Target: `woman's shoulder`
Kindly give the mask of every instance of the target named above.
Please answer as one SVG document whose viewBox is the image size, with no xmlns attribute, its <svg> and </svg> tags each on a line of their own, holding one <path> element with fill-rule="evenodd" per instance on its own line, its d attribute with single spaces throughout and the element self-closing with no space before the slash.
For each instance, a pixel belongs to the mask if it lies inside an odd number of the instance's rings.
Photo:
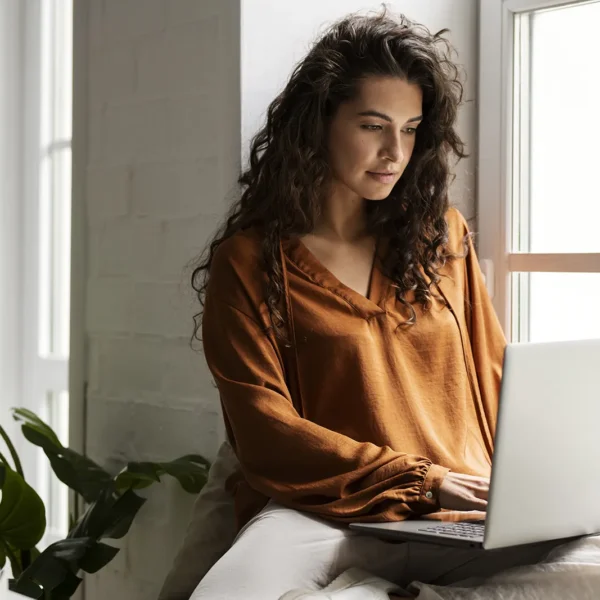
<svg viewBox="0 0 600 600">
<path fill-rule="evenodd" d="M 265 275 L 262 266 L 262 240 L 260 232 L 254 227 L 239 231 L 221 242 L 215 250 L 212 259 L 207 290 L 207 294 L 216 296 L 245 311 L 260 306 L 263 294 L 263 282 Z"/>
<path fill-rule="evenodd" d="M 221 242 L 216 249 L 213 258 L 212 264 L 217 271 L 228 267 L 238 271 L 243 271 L 250 270 L 258 266 L 262 249 L 261 235 L 256 227 L 251 227 L 246 229 L 238 231 Z"/>
<path fill-rule="evenodd" d="M 447 211 L 445 217 L 448 227 L 448 233 L 449 237 L 448 242 L 449 249 L 451 252 L 460 254 L 464 253 L 464 244 L 465 238 L 469 233 L 469 227 L 467 221 L 459 209 L 452 205 Z"/>
</svg>

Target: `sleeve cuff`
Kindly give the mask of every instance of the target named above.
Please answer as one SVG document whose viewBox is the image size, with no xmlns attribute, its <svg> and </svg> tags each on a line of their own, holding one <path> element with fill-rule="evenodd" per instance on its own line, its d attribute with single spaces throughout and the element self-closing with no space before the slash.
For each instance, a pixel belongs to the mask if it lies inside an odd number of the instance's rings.
<svg viewBox="0 0 600 600">
<path fill-rule="evenodd" d="M 445 477 L 451 469 L 436 464 L 432 464 L 428 470 L 423 482 L 419 495 L 419 505 L 428 510 L 440 510 L 439 495 L 439 490 Z"/>
</svg>

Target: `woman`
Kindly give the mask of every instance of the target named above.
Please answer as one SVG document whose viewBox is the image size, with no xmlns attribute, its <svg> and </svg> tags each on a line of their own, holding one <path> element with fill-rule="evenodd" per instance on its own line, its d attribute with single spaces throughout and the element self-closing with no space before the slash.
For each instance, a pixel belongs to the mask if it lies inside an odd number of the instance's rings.
<svg viewBox="0 0 600 600">
<path fill-rule="evenodd" d="M 291 588 L 318 589 L 350 567 L 361 567 L 403 586 L 413 579 L 445 581 L 466 574 L 460 567 L 475 557 L 474 553 L 418 544 L 395 544 L 352 533 L 346 524 L 355 521 L 393 521 L 446 509 L 482 511 L 486 508 L 502 361 L 505 339 L 487 294 L 464 217 L 449 205 L 450 154 L 465 158 L 464 147 L 454 128 L 463 91 L 446 39 L 385 10 L 377 16 L 352 15 L 332 25 L 295 69 L 285 88 L 269 107 L 266 125 L 252 141 L 249 167 L 238 180 L 245 190 L 209 248 L 209 258 L 194 271 L 193 284 L 204 307 L 202 326 L 203 351 L 220 393 L 227 435 L 243 468 L 227 485 L 235 496 L 239 533 L 232 547 L 204 578 L 191 598 L 277 598 Z M 503 561 L 478 571 L 493 572 Z"/>
</svg>

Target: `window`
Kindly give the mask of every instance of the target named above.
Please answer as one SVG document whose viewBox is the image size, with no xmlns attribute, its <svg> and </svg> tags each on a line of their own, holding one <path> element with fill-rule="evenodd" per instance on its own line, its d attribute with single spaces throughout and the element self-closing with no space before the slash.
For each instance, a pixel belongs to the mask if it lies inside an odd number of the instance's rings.
<svg viewBox="0 0 600 600">
<path fill-rule="evenodd" d="M 496 309 L 508 338 L 517 342 L 600 338 L 600 317 L 595 309 L 600 303 L 600 236 L 597 231 L 600 220 L 600 191 L 594 180 L 600 158 L 600 121 L 594 117 L 600 92 L 600 82 L 594 75 L 600 62 L 600 51 L 595 32 L 600 23 L 600 1 L 514 0 L 495 0 L 481 3 L 480 86 L 479 255 L 494 264 L 495 279 L 489 287 Z"/>
<path fill-rule="evenodd" d="M 39 312 L 38 355 L 47 359 L 64 360 L 69 356 L 70 234 L 72 104 L 72 4 L 63 0 L 46 0 L 41 3 L 41 86 L 39 215 L 39 289 L 38 308 Z"/>
<path fill-rule="evenodd" d="M 24 213 L 23 284 L 24 317 L 22 327 L 23 360 L 22 405 L 35 412 L 53 428 L 64 445 L 68 445 L 69 415 L 68 380 L 70 301 L 71 179 L 72 99 L 72 2 L 68 0 L 44 0 L 40 2 L 27 2 L 25 13 L 26 49 L 25 89 L 27 101 L 25 105 Z M 40 549 L 66 536 L 68 529 L 68 488 L 56 479 L 43 452 L 28 444 L 21 447 L 26 455 L 26 476 L 41 496 L 47 508 L 47 534 L 39 545 Z"/>
</svg>

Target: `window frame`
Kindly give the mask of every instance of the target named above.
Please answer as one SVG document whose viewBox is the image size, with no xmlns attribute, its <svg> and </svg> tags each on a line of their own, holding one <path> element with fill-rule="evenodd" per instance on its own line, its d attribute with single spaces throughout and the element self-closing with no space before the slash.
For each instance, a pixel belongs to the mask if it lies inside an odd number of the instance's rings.
<svg viewBox="0 0 600 600">
<path fill-rule="evenodd" d="M 588 3 L 592 0 L 480 0 L 479 20 L 479 112 L 478 173 L 477 188 L 479 223 L 479 254 L 482 264 L 487 266 L 488 290 L 501 325 L 508 340 L 513 341 L 511 298 L 511 276 L 513 272 L 575 272 L 600 273 L 600 253 L 541 253 L 511 252 L 512 197 L 513 97 L 514 93 L 513 76 L 514 15 L 533 10 Z"/>
<path fill-rule="evenodd" d="M 42 142 L 41 129 L 42 125 L 41 114 L 44 77 L 41 60 L 43 48 L 42 29 L 42 3 L 29 0 L 25 4 L 25 82 L 24 124 L 23 197 L 23 245 L 21 252 L 23 259 L 23 319 L 21 331 L 22 349 L 22 393 L 20 405 L 31 410 L 43 419 L 47 417 L 44 413 L 49 392 L 69 391 L 69 358 L 42 357 L 38 352 L 41 329 L 40 314 L 40 250 L 41 240 L 40 217 L 41 213 L 40 174 Z M 49 489 L 55 477 L 46 458 L 41 450 L 28 443 L 23 449 L 29 466 L 28 479 L 42 497 L 49 511 L 51 498 Z M 62 538 L 59 532 L 54 530 L 50 514 L 48 520 L 47 530 L 41 544 L 45 546 Z"/>
<path fill-rule="evenodd" d="M 69 417 L 68 446 L 85 455 L 85 367 L 87 360 L 84 317 L 86 260 L 84 191 L 85 187 L 87 96 L 87 28 L 88 10 L 86 0 L 73 0 L 73 57 L 72 133 L 70 143 L 72 153 L 71 176 L 71 194 L 69 199 L 71 232 L 70 273 L 69 357 L 41 357 L 38 352 L 40 335 L 39 284 L 40 254 L 40 195 L 42 71 L 41 54 L 43 49 L 42 30 L 42 3 L 38 0 L 26 0 L 19 6 L 22 29 L 22 48 L 17 67 L 21 75 L 22 101 L 19 107 L 20 134 L 21 142 L 19 183 L 20 221 L 18 225 L 20 236 L 16 250 L 21 268 L 12 289 L 17 290 L 20 298 L 19 338 L 14 349 L 19 358 L 18 397 L 11 401 L 10 406 L 24 406 L 43 418 L 48 393 L 68 392 L 69 396 Z M 56 478 L 42 451 L 25 440 L 16 423 L 10 431 L 21 458 L 28 482 L 48 501 L 49 482 Z M 68 491 L 68 513 L 77 519 L 83 506 L 81 499 L 74 492 Z M 52 530 L 51 522 L 41 544 L 45 546 L 62 538 L 61 532 Z M 83 583 L 73 597 L 82 598 Z"/>
</svg>

